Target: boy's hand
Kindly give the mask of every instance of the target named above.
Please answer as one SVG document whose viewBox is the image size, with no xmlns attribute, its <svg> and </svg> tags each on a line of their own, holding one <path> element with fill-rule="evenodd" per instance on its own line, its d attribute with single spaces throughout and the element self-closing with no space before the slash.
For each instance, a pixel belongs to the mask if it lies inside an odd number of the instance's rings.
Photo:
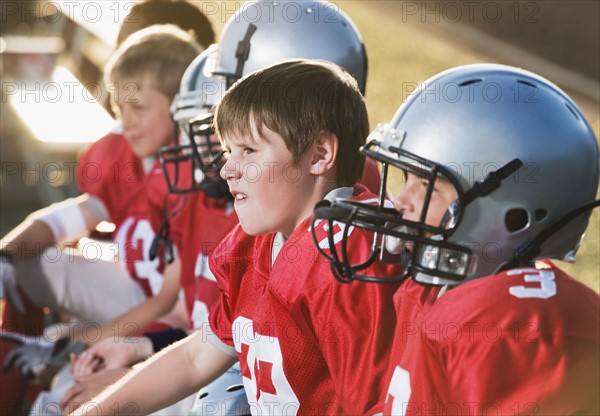
<svg viewBox="0 0 600 416">
<path fill-rule="evenodd" d="M 70 352 L 79 352 L 86 347 L 79 343 L 70 342 L 68 338 L 62 338 L 53 343 L 46 340 L 38 340 L 29 337 L 25 337 L 3 332 L 2 339 L 17 343 L 19 346 L 10 351 L 3 363 L 3 372 L 9 372 L 14 366 L 20 374 L 28 380 L 44 384 L 48 382 L 58 370 L 68 363 L 68 357 Z"/>
<path fill-rule="evenodd" d="M 106 370 L 86 376 L 75 376 L 75 383 L 65 394 L 60 401 L 60 406 L 62 411 L 66 415 L 73 411 L 82 404 L 87 402 L 102 391 L 103 389 L 117 381 L 121 377 L 126 374 L 129 369 L 123 368 Z"/>
<path fill-rule="evenodd" d="M 22 300 L 18 292 L 14 268 L 10 256 L 0 251 L 0 299 L 7 299 L 21 314 L 25 312 L 25 308 Z"/>
<path fill-rule="evenodd" d="M 102 358 L 87 351 L 85 351 L 78 356 L 75 354 L 70 355 L 71 372 L 74 377 L 80 377 L 87 376 L 100 371 L 104 370 L 104 363 Z"/>
<path fill-rule="evenodd" d="M 73 376 L 85 376 L 104 369 L 111 369 L 127 367 L 149 357 L 153 352 L 152 345 L 149 339 L 145 337 L 116 338 L 108 338 L 91 347 L 79 357 L 71 359 L 72 370 Z"/>
</svg>

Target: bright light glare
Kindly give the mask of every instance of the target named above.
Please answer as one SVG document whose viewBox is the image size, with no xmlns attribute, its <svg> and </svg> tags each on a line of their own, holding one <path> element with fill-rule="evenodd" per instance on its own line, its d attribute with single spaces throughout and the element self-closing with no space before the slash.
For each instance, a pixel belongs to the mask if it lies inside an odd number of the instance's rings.
<svg viewBox="0 0 600 416">
<path fill-rule="evenodd" d="M 106 221 L 101 221 L 96 227 L 96 231 L 103 233 L 110 233 L 115 231 L 116 229 L 116 225 L 110 222 Z"/>
<path fill-rule="evenodd" d="M 118 252 L 116 244 L 110 241 L 103 241 L 91 239 L 87 237 L 84 237 L 79 240 L 78 245 L 81 255 L 86 259 L 92 262 L 95 262 L 101 260 L 114 262 L 118 261 Z"/>
<path fill-rule="evenodd" d="M 80 146 L 85 143 L 94 142 L 110 131 L 114 127 L 115 122 L 90 91 L 85 88 L 69 70 L 58 65 L 54 70 L 51 82 L 15 83 L 15 90 L 11 92 L 11 104 L 19 116 L 38 140 L 58 146 Z"/>
<path fill-rule="evenodd" d="M 135 3 L 134 1 L 110 1 L 85 0 L 81 1 L 63 0 L 53 0 L 53 5 L 59 9 L 63 16 L 67 16 L 78 24 L 84 27 L 108 45 L 115 45 L 120 25 Z M 45 6 L 50 10 L 52 6 Z"/>
</svg>

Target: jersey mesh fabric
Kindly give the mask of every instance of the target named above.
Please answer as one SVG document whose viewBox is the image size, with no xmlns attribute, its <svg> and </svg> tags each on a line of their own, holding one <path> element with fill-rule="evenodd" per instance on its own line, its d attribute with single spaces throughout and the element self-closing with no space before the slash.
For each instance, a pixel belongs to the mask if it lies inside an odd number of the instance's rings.
<svg viewBox="0 0 600 416">
<path fill-rule="evenodd" d="M 530 413 L 537 414 L 598 414 L 599 407 L 600 341 L 600 316 L 598 295 L 548 262 L 538 262 L 539 267 L 514 270 L 468 282 L 449 291 L 424 310 L 416 336 L 410 338 L 406 353 L 396 362 L 406 378 L 410 380 L 410 392 L 404 405 L 407 415 L 421 415 L 428 411 L 441 413 L 458 410 L 463 413 L 481 414 L 492 411 L 502 414 Z M 404 383 L 405 393 L 397 391 L 400 386 L 390 386 L 400 397 L 407 392 Z M 392 407 L 386 406 L 386 414 L 393 414 Z"/>
<path fill-rule="evenodd" d="M 376 285 L 360 283 L 342 284 L 333 279 L 328 261 L 316 251 L 310 231 L 310 218 L 300 224 L 284 244 L 275 262 L 271 267 L 271 251 L 274 235 L 250 237 L 237 226 L 209 259 L 223 295 L 210 314 L 210 327 L 223 342 L 236 348 L 244 377 L 244 384 L 251 404 L 270 414 L 352 414 L 375 413 L 382 410 L 384 378 L 389 363 L 388 354 L 395 324 L 392 297 L 397 285 Z M 349 253 L 360 258 L 368 255 L 373 236 L 355 229 L 349 236 Z M 376 263 L 364 273 L 400 273 L 397 267 Z M 355 198 L 361 200 L 373 199 L 374 195 L 360 187 L 355 189 Z M 320 240 L 325 236 L 322 223 L 317 231 Z"/>
</svg>

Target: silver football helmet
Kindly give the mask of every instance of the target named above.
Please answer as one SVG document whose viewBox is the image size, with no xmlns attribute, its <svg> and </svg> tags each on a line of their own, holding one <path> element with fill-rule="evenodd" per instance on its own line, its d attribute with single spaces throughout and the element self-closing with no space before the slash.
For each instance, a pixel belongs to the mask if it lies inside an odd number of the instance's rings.
<svg viewBox="0 0 600 416">
<path fill-rule="evenodd" d="M 251 414 L 250 408 L 243 384 L 239 363 L 236 363 L 222 375 L 211 383 L 199 391 L 197 395 L 193 406 L 189 414 L 191 416 L 198 415 L 219 415 L 242 416 Z"/>
<path fill-rule="evenodd" d="M 364 278 L 358 274 L 360 267 L 344 264 L 345 254 L 329 255 L 334 270 L 345 280 L 359 279 L 381 282 L 397 281 L 409 276 L 423 284 L 450 285 L 528 264 L 537 259 L 572 259 L 588 224 L 591 210 L 600 201 L 594 201 L 598 189 L 599 175 L 598 145 L 592 129 L 575 103 L 555 85 L 541 77 L 518 68 L 488 64 L 477 64 L 458 67 L 441 73 L 424 82 L 398 110 L 390 123 L 375 130 L 362 150 L 365 155 L 383 163 L 382 191 L 378 206 L 367 206 L 340 200 L 330 206 L 316 208 L 315 216 L 369 229 L 375 233 L 374 250 L 385 259 L 403 260 L 405 271 L 403 275 Z M 408 221 L 400 214 L 384 206 L 387 173 L 390 166 L 418 175 L 428 187 L 420 221 Z M 436 178 L 443 178 L 455 186 L 458 197 L 450 206 L 440 224 L 427 225 L 424 221 Z M 409 248 L 408 252 L 399 252 L 398 248 Z"/>
<path fill-rule="evenodd" d="M 171 106 L 171 111 L 174 121 L 183 123 L 181 127 L 187 127 L 187 122 L 192 118 L 197 116 L 202 113 L 209 112 L 220 100 L 225 91 L 225 86 L 221 79 L 212 77 L 212 73 L 215 69 L 219 48 L 217 44 L 213 44 L 194 59 L 183 74 L 180 84 L 180 91 L 175 97 Z"/>
<path fill-rule="evenodd" d="M 220 100 L 225 91 L 225 84 L 222 78 L 212 76 L 218 52 L 218 45 L 211 45 L 192 62 L 183 74 L 180 86 L 180 91 L 174 99 L 171 108 L 172 115 L 176 125 L 175 140 L 174 146 L 165 147 L 161 150 L 160 157 L 167 181 L 171 192 L 180 193 L 202 190 L 213 197 L 225 197 L 228 193 L 227 186 L 218 176 L 218 172 L 221 166 L 222 153 L 220 144 L 214 134 L 212 123 L 212 109 Z"/>
<path fill-rule="evenodd" d="M 276 1 L 259 0 L 244 3 L 234 16 L 230 18 L 224 27 L 219 40 L 220 51 L 215 73 L 226 78 L 228 87 L 243 76 L 278 62 L 290 59 L 322 59 L 338 64 L 355 77 L 363 94 L 365 93 L 367 73 L 367 56 L 361 36 L 353 21 L 335 4 L 319 0 L 301 1 L 280 0 Z"/>
</svg>

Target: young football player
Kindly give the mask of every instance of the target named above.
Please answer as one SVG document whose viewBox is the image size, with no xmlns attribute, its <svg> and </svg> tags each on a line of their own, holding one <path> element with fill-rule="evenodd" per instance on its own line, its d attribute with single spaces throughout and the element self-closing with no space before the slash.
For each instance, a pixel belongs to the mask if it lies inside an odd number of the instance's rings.
<svg viewBox="0 0 600 416">
<path fill-rule="evenodd" d="M 597 139 L 579 108 L 564 92 L 544 78 L 521 69 L 497 65 L 470 65 L 447 70 L 426 81 L 399 109 L 389 125 L 376 129 L 362 153 L 384 163 L 384 178 L 389 168 L 403 171 L 403 187 L 393 202 L 396 212 L 338 201 L 325 210 L 315 210 L 316 216 L 344 222 L 344 226 L 373 229 L 380 235 L 374 253 L 405 265 L 403 274 L 364 278 L 351 272 L 346 280 L 404 281 L 395 297 L 398 324 L 395 337 L 385 415 L 460 414 L 598 414 L 600 410 L 600 304 L 598 294 L 561 270 L 548 259 L 573 260 L 589 221 L 591 209 L 600 204 L 596 200 L 599 176 Z M 418 285 L 441 287 L 418 301 L 418 309 L 406 309 L 406 300 Z M 333 260 L 332 269 L 350 270 L 351 265 Z M 354 218 L 344 221 L 344 214 L 351 210 Z"/>
<path fill-rule="evenodd" d="M 220 94 L 204 94 L 203 90 L 211 90 L 220 82 L 207 75 L 206 63 L 214 62 L 215 44 L 198 56 L 190 65 L 182 77 L 180 89 L 172 105 L 173 117 L 178 126 L 176 145 L 166 147 L 161 150 L 161 161 L 171 192 L 181 195 L 182 201 L 176 212 L 171 212 L 169 221 L 164 225 L 162 237 L 171 241 L 176 248 L 181 265 L 180 282 L 192 328 L 171 328 L 160 331 L 147 332 L 138 337 L 126 339 L 107 339 L 93 346 L 78 357 L 72 357 L 71 362 L 73 375 L 77 383 L 68 389 L 61 400 L 61 407 L 75 406 L 87 400 L 118 379 L 127 367 L 147 358 L 173 342 L 185 337 L 190 329 L 202 327 L 208 320 L 208 311 L 218 296 L 218 287 L 208 267 L 208 256 L 221 240 L 238 222 L 233 206 L 233 201 L 226 183 L 218 174 L 223 162 L 221 146 L 212 129 L 210 111 L 212 107 L 220 98 Z M 232 391 L 227 396 L 245 398 L 244 391 Z M 188 408 L 184 410 L 185 403 L 180 403 L 177 411 L 187 413 L 192 403 L 188 401 Z M 241 378 L 236 382 L 241 385 Z M 231 380 L 231 372 L 227 380 Z"/>
<path fill-rule="evenodd" d="M 112 388 L 80 408 L 81 413 L 115 404 L 132 404 L 138 413 L 144 414 L 200 388 L 239 359 L 249 406 L 269 414 L 294 413 L 366 413 L 382 411 L 382 379 L 389 363 L 385 346 L 390 341 L 394 326 L 392 296 L 397 287 L 393 285 L 339 285 L 329 280 L 329 264 L 321 260 L 312 242 L 309 217 L 314 205 L 324 198 L 344 195 L 367 201 L 374 197 L 361 186 L 352 188 L 363 172 L 363 160 L 358 150 L 369 127 L 364 102 L 353 78 L 334 64 L 314 61 L 292 61 L 275 65 L 251 74 L 234 85 L 216 108 L 215 125 L 229 157 L 220 173 L 228 182 L 240 223 L 223 241 L 210 257 L 209 265 L 219 284 L 221 296 L 211 311 L 208 326 L 164 351 L 134 370 Z M 347 240 L 356 259 L 369 252 L 372 236 L 364 232 L 353 232 Z M 376 261 L 365 267 L 364 274 L 397 274 L 399 266 L 385 266 Z M 178 374 L 166 386 L 157 375 L 178 368 Z M 377 380 L 366 386 L 363 382 L 366 378 Z M 319 233 L 324 236 L 326 232 L 321 224 Z"/>
<path fill-rule="evenodd" d="M 65 339 L 73 338 L 88 345 L 109 337 L 135 333 L 168 312 L 177 301 L 179 260 L 165 267 L 164 250 L 160 250 L 155 258 L 150 258 L 150 249 L 163 220 L 166 208 L 170 209 L 172 204 L 157 157 L 159 149 L 171 140 L 174 129 L 169 110 L 172 99 L 178 90 L 181 75 L 201 49 L 186 33 L 172 26 L 151 27 L 136 33 L 117 50 L 109 62 L 106 73 L 121 123 L 120 127 L 90 146 L 81 157 L 77 173 L 78 183 L 84 194 L 77 198 L 60 202 L 31 215 L 19 226 L 2 239 L 2 284 L 15 280 L 20 288 L 35 305 L 19 315 L 9 303 L 4 307 L 3 337 L 8 336 L 9 331 L 23 332 L 19 322 L 26 322 L 31 313 L 45 306 L 72 314 L 79 322 L 58 335 Z M 15 364 L 22 376 L 34 377 L 59 354 L 56 338 L 41 337 L 36 342 L 16 348 L 4 362 L 6 370 Z M 112 221 L 116 226 L 112 248 L 119 258 L 119 262 L 85 258 L 61 247 L 64 242 L 76 242 L 79 237 L 94 229 L 102 221 Z M 173 315 L 173 320 L 166 319 L 165 324 L 181 326 L 188 321 Z M 3 342 L 3 355 L 9 351 Z"/>
</svg>

